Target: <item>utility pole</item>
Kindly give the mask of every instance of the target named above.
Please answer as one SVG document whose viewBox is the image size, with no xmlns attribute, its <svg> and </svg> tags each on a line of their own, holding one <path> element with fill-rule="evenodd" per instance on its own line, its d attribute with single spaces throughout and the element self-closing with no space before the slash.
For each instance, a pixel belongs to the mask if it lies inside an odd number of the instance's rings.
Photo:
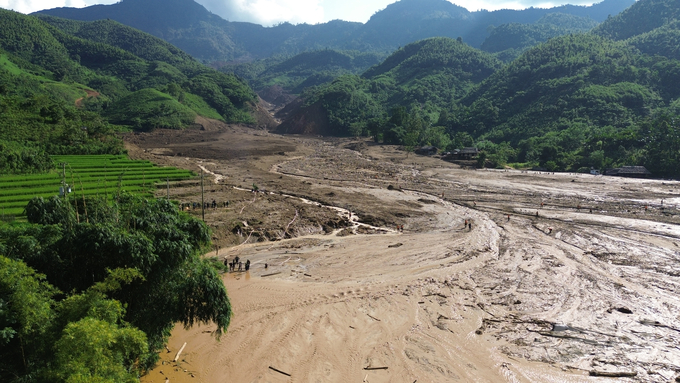
<svg viewBox="0 0 680 383">
<path fill-rule="evenodd" d="M 62 184 L 61 191 L 63 196 L 66 201 L 67 195 L 67 189 L 65 181 L 65 167 L 67 163 L 63 162 L 64 163 L 61 163 L 63 169 L 62 172 L 62 179 L 61 186 Z"/>
<path fill-rule="evenodd" d="M 204 173 L 202 168 L 201 171 L 201 198 L 202 218 L 205 223 L 205 212 L 204 193 Z"/>
</svg>

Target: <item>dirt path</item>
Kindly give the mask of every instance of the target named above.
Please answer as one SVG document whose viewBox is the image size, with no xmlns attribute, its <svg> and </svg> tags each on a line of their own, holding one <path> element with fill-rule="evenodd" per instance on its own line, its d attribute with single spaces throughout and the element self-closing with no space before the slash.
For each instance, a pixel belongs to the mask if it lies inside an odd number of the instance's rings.
<svg viewBox="0 0 680 383">
<path fill-rule="evenodd" d="M 211 326 L 174 330 L 163 364 L 144 377 L 142 382 L 221 382 L 415 382 L 574 382 L 602 380 L 587 374 L 605 372 L 637 375 L 615 381 L 672 382 L 680 370 L 680 268 L 680 216 L 676 205 L 680 186 L 678 182 L 617 179 L 581 175 L 463 170 L 429 157 L 407 156 L 392 147 L 364 145 L 359 152 L 347 149 L 348 142 L 261 135 L 234 127 L 234 131 L 206 132 L 205 141 L 189 138 L 173 144 L 166 133 L 135 138 L 151 160 L 191 168 L 200 165 L 222 178 L 213 186 L 215 198 L 230 198 L 234 206 L 205 216 L 223 247 L 219 257 L 250 259 L 254 267 L 248 273 L 228 273 L 223 277 L 236 312 L 229 330 L 218 343 L 210 336 Z M 231 144 L 264 148 L 238 158 L 200 158 L 169 155 L 198 145 L 208 145 L 207 153 L 245 153 Z M 252 236 L 248 243 L 233 232 L 231 220 L 249 222 L 250 234 L 271 231 L 279 236 Z M 349 208 L 366 229 L 354 224 L 328 207 Z M 195 185 L 173 191 L 179 200 L 196 194 Z M 169 362 L 184 341 L 188 344 L 178 365 Z M 269 191 L 255 195 L 245 190 L 253 183 Z M 283 156 L 271 147 L 289 147 Z M 293 236 L 280 235 L 287 224 Z M 465 221 L 472 222 L 472 229 L 462 229 Z M 273 243 L 266 238 L 287 238 Z M 403 224 L 403 233 L 393 229 Z"/>
</svg>

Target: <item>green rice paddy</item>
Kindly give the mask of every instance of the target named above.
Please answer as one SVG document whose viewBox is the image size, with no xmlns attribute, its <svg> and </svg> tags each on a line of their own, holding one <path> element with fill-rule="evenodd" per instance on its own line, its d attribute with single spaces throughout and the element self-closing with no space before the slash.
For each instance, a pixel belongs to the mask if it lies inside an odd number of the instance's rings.
<svg viewBox="0 0 680 383">
<path fill-rule="evenodd" d="M 121 191 L 152 197 L 155 190 L 160 186 L 165 186 L 167 181 L 177 181 L 191 178 L 195 175 L 191 171 L 167 167 L 158 167 L 149 161 L 131 160 L 121 155 L 75 155 L 71 156 L 52 156 L 58 166 L 58 170 L 43 174 L 17 175 L 0 176 L 0 216 L 23 216 L 25 206 L 32 198 L 37 196 L 47 198 L 60 194 L 60 188 L 65 187 L 69 199 L 85 196 L 98 196 L 112 199 Z"/>
</svg>

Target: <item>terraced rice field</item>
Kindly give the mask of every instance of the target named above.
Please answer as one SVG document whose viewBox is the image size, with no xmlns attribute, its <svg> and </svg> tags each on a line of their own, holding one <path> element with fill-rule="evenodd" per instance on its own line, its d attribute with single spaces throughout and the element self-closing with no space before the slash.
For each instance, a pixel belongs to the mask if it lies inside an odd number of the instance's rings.
<svg viewBox="0 0 680 383">
<path fill-rule="evenodd" d="M 111 200 L 120 190 L 151 197 L 155 189 L 160 186 L 165 186 L 167 181 L 177 181 L 187 179 L 195 176 L 191 171 L 169 167 L 158 167 L 149 161 L 131 160 L 125 156 L 103 155 L 79 155 L 77 156 L 53 156 L 54 161 L 59 165 L 57 170 L 45 174 L 0 176 L 0 215 L 5 216 L 22 216 L 27 202 L 34 197 L 38 196 L 46 198 L 60 194 L 60 190 L 63 182 L 70 198 L 95 195 L 104 196 Z"/>
</svg>

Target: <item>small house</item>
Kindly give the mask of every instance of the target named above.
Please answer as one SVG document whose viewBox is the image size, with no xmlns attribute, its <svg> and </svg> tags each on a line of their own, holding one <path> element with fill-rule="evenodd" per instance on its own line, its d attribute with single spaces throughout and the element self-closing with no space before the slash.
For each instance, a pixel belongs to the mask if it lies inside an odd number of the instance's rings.
<svg viewBox="0 0 680 383">
<path fill-rule="evenodd" d="M 469 160 L 474 158 L 478 155 L 479 151 L 476 147 L 468 147 L 461 149 L 455 149 L 451 152 L 449 152 L 444 156 L 446 160 Z"/>
<path fill-rule="evenodd" d="M 652 176 L 652 173 L 647 170 L 644 166 L 622 166 L 624 167 L 608 169 L 605 171 L 605 175 L 610 176 L 628 177 L 635 178 L 648 178 Z"/>
</svg>

